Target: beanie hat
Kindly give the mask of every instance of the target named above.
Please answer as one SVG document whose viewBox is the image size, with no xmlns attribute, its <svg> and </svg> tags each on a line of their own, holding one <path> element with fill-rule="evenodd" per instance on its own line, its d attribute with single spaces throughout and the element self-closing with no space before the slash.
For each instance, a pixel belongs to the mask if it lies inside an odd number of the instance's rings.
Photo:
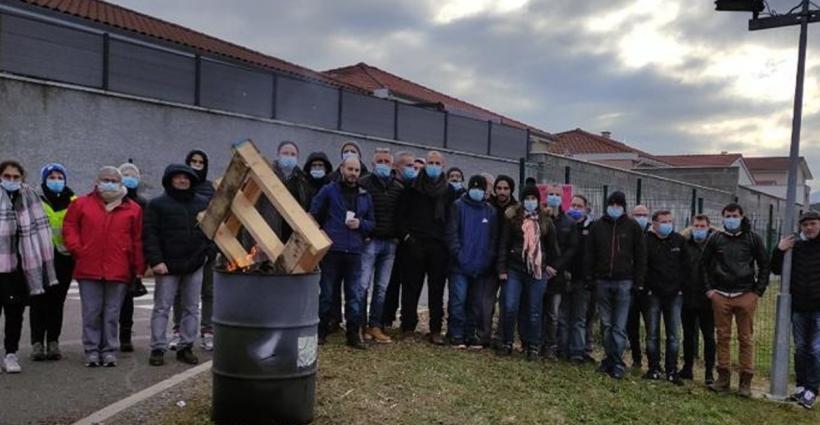
<svg viewBox="0 0 820 425">
<path fill-rule="evenodd" d="M 525 185 L 522 194 L 522 201 L 529 196 L 533 196 L 538 200 L 539 206 L 541 203 L 541 193 L 537 186 L 533 185 Z"/>
<path fill-rule="evenodd" d="M 42 183 L 46 182 L 48 176 L 53 172 L 57 172 L 63 175 L 65 181 L 67 182 L 67 173 L 66 169 L 63 165 L 59 163 L 53 162 L 54 163 L 49 163 L 42 167 L 41 172 Z"/>
<path fill-rule="evenodd" d="M 610 206 L 616 204 L 626 208 L 626 197 L 624 193 L 620 191 L 615 191 L 607 197 L 606 206 Z"/>
<path fill-rule="evenodd" d="M 487 191 L 487 180 L 483 176 L 479 175 L 475 175 L 469 178 L 468 189 L 478 188 L 483 191 Z"/>
<path fill-rule="evenodd" d="M 141 176 L 140 171 L 138 167 L 132 163 L 128 162 L 121 165 L 118 168 L 121 174 L 126 174 L 124 173 L 128 170 L 132 171 L 136 174 L 137 178 Z"/>
</svg>

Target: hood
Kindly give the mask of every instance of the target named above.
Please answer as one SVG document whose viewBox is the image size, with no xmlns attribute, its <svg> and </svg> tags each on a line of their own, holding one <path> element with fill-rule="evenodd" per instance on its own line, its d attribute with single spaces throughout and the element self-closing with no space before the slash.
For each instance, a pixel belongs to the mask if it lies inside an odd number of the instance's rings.
<svg viewBox="0 0 820 425">
<path fill-rule="evenodd" d="M 193 155 L 198 154 L 202 156 L 204 160 L 205 164 L 203 170 L 199 171 L 191 169 L 195 174 L 199 182 L 203 182 L 207 181 L 207 179 L 209 168 L 209 157 L 207 153 L 203 150 L 199 149 L 194 149 L 187 154 L 185 158 L 185 165 L 188 166 L 189 162 Z"/>
<path fill-rule="evenodd" d="M 193 187 L 199 182 L 197 172 L 187 165 L 181 164 L 172 164 L 167 166 L 164 172 L 162 180 L 162 185 L 166 191 L 177 191 L 171 185 L 171 179 L 174 175 L 182 173 L 188 175 L 191 180 L 191 187 L 190 191 L 193 191 Z"/>
<path fill-rule="evenodd" d="M 332 165 L 327 155 L 323 152 L 312 152 L 308 157 L 304 165 L 303 170 L 305 173 L 309 175 L 311 169 L 310 164 L 315 161 L 318 160 L 323 162 L 325 167 L 326 175 L 330 175 L 333 171 Z"/>
</svg>

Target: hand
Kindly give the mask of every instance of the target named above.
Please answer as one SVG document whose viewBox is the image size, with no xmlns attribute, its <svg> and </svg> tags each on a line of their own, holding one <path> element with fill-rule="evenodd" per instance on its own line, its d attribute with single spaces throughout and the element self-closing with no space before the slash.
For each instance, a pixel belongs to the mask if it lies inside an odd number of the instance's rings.
<svg viewBox="0 0 820 425">
<path fill-rule="evenodd" d="M 355 230 L 359 228 L 360 224 L 360 220 L 355 218 L 354 218 L 347 220 L 345 223 L 348 228 L 352 230 Z"/>
<path fill-rule="evenodd" d="M 708 299 L 712 300 L 715 296 L 717 294 L 716 290 L 711 290 L 707 291 L 706 295 Z"/>
<path fill-rule="evenodd" d="M 500 281 L 507 281 L 508 279 L 508 274 L 506 273 L 500 273 L 498 276 Z"/>
<path fill-rule="evenodd" d="M 162 275 L 168 274 L 168 269 L 165 263 L 164 262 L 156 265 L 152 267 L 152 269 L 155 274 Z"/>
<path fill-rule="evenodd" d="M 548 279 L 552 279 L 553 278 L 558 274 L 557 270 L 550 266 L 546 266 L 545 273 L 546 271 L 546 276 Z"/>
<path fill-rule="evenodd" d="M 780 240 L 778 244 L 778 249 L 781 251 L 787 251 L 793 248 L 796 241 L 796 239 L 795 235 L 788 235 Z"/>
</svg>

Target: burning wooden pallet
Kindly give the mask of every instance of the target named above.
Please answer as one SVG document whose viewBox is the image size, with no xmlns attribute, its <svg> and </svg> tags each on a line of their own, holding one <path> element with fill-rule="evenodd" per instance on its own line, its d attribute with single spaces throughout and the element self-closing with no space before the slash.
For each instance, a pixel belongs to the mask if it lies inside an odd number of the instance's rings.
<svg viewBox="0 0 820 425">
<path fill-rule="evenodd" d="M 247 140 L 233 146 L 233 156 L 225 173 L 219 184 L 207 210 L 200 214 L 199 221 L 202 230 L 206 236 L 214 241 L 231 266 L 246 270 L 260 261 L 254 250 L 260 250 L 268 257 L 263 261 L 269 261 L 279 270 L 290 274 L 314 271 L 332 243 L 316 222 L 295 199 L 251 140 Z M 278 212 L 294 231 L 289 240 L 283 243 L 266 222 L 255 206 L 261 196 L 266 196 Z M 243 227 L 256 243 L 249 254 L 239 241 L 238 236 Z"/>
</svg>

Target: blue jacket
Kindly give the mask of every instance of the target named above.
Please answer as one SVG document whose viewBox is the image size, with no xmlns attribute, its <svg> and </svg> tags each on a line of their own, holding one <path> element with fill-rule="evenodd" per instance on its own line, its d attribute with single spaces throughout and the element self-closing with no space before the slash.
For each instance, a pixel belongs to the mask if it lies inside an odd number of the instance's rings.
<svg viewBox="0 0 820 425">
<path fill-rule="evenodd" d="M 477 202 L 472 200 L 468 195 L 464 195 L 453 203 L 451 213 L 447 224 L 446 235 L 451 261 L 451 270 L 474 277 L 491 272 L 496 253 L 498 236 L 497 213 L 495 208 L 486 201 Z"/>
<path fill-rule="evenodd" d="M 351 253 L 362 253 L 364 248 L 364 241 L 373 230 L 375 225 L 374 212 L 371 196 L 363 189 L 358 187 L 354 196 L 348 202 L 344 198 L 342 185 L 338 182 L 331 182 L 323 187 L 313 199 L 309 212 L 317 221 L 333 242 L 331 251 Z M 354 230 L 349 229 L 345 223 L 347 210 L 355 212 L 355 217 L 361 221 L 358 229 Z"/>
</svg>

